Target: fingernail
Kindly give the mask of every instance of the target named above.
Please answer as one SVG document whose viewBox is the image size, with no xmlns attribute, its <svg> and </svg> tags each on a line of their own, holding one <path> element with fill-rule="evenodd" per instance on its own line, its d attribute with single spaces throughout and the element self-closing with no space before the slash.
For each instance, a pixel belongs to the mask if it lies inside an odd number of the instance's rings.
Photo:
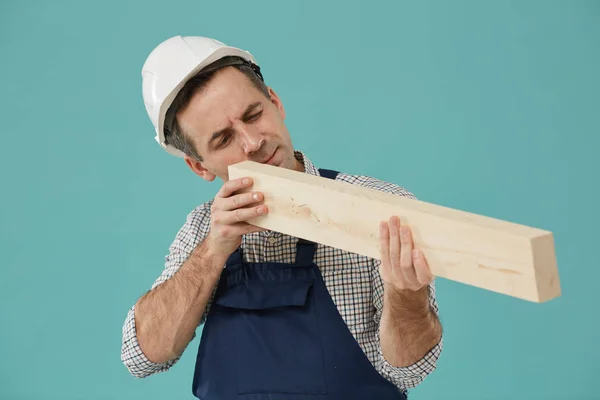
<svg viewBox="0 0 600 400">
<path fill-rule="evenodd" d="M 263 214 L 265 210 L 264 207 L 259 207 L 257 211 L 258 211 L 259 214 Z"/>
<path fill-rule="evenodd" d="M 253 197 L 254 200 L 258 200 L 259 197 L 258 194 L 254 194 Z"/>
<path fill-rule="evenodd" d="M 247 178 L 243 180 L 243 184 L 247 185 L 249 182 L 249 181 Z"/>
</svg>

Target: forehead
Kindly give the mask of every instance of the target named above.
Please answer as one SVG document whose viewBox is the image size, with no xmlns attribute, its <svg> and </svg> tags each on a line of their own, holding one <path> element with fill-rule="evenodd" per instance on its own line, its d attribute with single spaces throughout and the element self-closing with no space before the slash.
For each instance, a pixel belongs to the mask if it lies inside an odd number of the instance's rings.
<svg viewBox="0 0 600 400">
<path fill-rule="evenodd" d="M 260 95 L 259 91 L 245 74 L 233 67 L 227 67 L 222 70 L 218 71 L 206 85 L 204 88 L 197 93 L 197 100 L 208 105 L 225 100 L 235 101 L 238 98 L 245 98 Z"/>
<path fill-rule="evenodd" d="M 265 97 L 243 73 L 232 67 L 228 67 L 216 73 L 206 86 L 192 96 L 188 105 L 178 115 L 178 120 L 184 130 L 197 139 L 203 138 L 215 131 L 225 128 L 235 119 L 239 119 L 250 104 L 265 101 Z"/>
</svg>

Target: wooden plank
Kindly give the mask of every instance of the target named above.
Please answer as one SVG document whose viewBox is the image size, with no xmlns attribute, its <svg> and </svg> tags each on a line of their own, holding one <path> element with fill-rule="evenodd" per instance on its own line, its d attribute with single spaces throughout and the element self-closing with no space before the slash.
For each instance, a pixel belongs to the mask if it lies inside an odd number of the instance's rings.
<svg viewBox="0 0 600 400">
<path fill-rule="evenodd" d="M 435 276 L 444 278 L 533 302 L 544 302 L 561 295 L 559 279 L 552 232 L 511 222 L 454 209 L 304 173 L 249 161 L 229 166 L 229 178 L 250 177 L 255 181 L 251 189 L 265 193 L 265 204 L 270 208 L 268 215 L 256 218 L 248 222 L 261 227 L 374 258 L 379 260 L 379 223 L 393 215 L 400 217 L 401 223 L 410 226 L 416 247 L 422 250 Z"/>
</svg>

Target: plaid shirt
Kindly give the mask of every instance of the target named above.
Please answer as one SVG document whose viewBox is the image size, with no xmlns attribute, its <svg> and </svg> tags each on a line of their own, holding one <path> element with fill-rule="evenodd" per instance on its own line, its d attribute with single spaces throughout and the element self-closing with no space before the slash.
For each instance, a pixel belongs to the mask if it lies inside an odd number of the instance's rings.
<svg viewBox="0 0 600 400">
<path fill-rule="evenodd" d="M 414 364 L 406 367 L 393 367 L 382 355 L 378 331 L 383 302 L 383 285 L 378 269 L 380 261 L 364 256 L 319 244 L 313 261 L 319 266 L 325 283 L 340 314 L 354 337 L 377 371 L 403 391 L 416 386 L 435 369 L 443 344 L 443 339 L 420 360 Z M 154 283 L 153 288 L 164 282 L 174 275 L 200 241 L 208 234 L 210 227 L 210 215 L 212 200 L 197 207 L 188 214 L 186 222 L 177 234 L 166 257 L 165 268 Z M 277 262 L 294 263 L 297 238 L 271 231 L 243 235 L 242 244 L 244 259 L 248 262 Z M 163 364 L 157 364 L 149 361 L 142 352 L 136 337 L 134 306 L 129 310 L 123 328 L 121 359 L 133 376 L 141 378 L 159 372 L 166 371 L 177 362 L 178 358 Z M 401 187 L 369 177 L 339 173 L 337 180 L 415 199 L 413 194 Z M 297 151 L 296 156 L 304 165 L 306 174 L 320 175 L 317 169 L 302 152 Z M 435 296 L 435 283 L 430 286 L 430 304 L 437 314 L 438 308 Z M 210 307 L 210 302 L 202 318 L 200 325 L 204 323 Z"/>
</svg>

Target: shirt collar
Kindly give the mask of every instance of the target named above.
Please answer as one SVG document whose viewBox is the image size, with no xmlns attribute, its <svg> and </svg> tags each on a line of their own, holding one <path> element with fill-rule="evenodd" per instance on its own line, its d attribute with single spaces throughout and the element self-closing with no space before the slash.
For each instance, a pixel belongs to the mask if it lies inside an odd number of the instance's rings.
<svg viewBox="0 0 600 400">
<path fill-rule="evenodd" d="M 316 167 L 310 160 L 302 151 L 296 150 L 294 154 L 295 154 L 296 159 L 304 165 L 304 172 L 308 174 L 313 175 L 320 176 L 320 175 L 317 168 Z"/>
</svg>

